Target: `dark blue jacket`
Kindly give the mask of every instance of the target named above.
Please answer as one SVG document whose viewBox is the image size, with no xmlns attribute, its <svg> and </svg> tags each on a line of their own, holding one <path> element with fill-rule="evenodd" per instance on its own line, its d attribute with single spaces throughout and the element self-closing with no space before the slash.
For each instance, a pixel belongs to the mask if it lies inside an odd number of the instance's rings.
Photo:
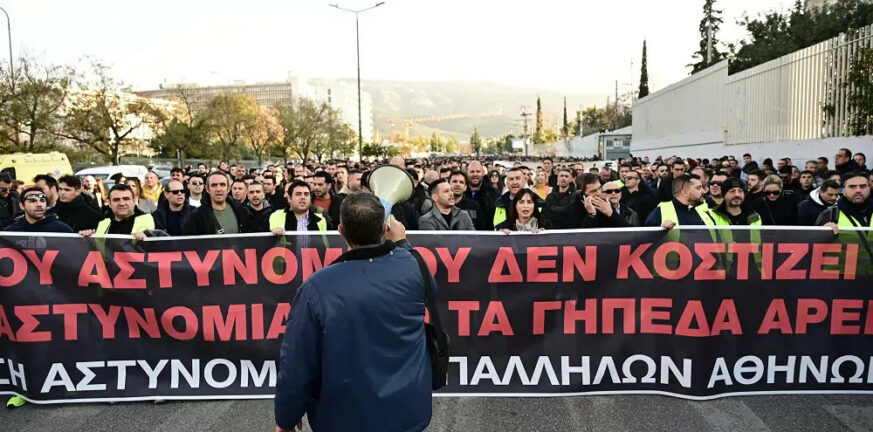
<svg viewBox="0 0 873 432">
<path fill-rule="evenodd" d="M 417 262 L 409 251 L 407 241 L 397 247 L 389 241 L 379 246 L 355 249 L 345 253 L 333 264 L 317 272 L 300 287 L 293 302 L 282 345 L 275 401 L 275 423 L 285 429 L 295 425 L 306 412 L 313 431 L 422 431 L 431 420 L 431 368 L 424 331 L 424 283 Z"/>
<path fill-rule="evenodd" d="M 17 221 L 6 227 L 3 231 L 36 232 L 69 233 L 74 231 L 66 224 L 58 220 L 57 216 L 53 213 L 47 213 L 43 219 L 33 224 L 28 223 L 25 216 L 23 216 Z"/>
</svg>

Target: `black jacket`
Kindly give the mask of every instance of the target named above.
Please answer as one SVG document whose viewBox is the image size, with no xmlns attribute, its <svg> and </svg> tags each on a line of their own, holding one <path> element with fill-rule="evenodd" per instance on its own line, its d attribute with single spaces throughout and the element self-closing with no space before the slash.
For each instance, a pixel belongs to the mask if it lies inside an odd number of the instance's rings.
<svg viewBox="0 0 873 432">
<path fill-rule="evenodd" d="M 463 195 L 461 201 L 456 201 L 455 206 L 464 211 L 470 216 L 476 230 L 486 230 L 482 227 L 485 223 L 483 213 L 480 206 L 476 201 L 467 198 Z"/>
<path fill-rule="evenodd" d="M 562 222 L 560 228 L 570 229 L 575 228 L 615 228 L 632 227 L 631 223 L 614 210 L 611 215 L 607 216 L 599 211 L 592 218 L 584 206 L 581 195 L 577 194 L 575 199 L 566 209 L 561 218 Z M 554 228 L 559 228 L 558 224 L 554 224 Z"/>
<path fill-rule="evenodd" d="M 477 202 L 483 214 L 481 225 L 476 228 L 486 231 L 493 231 L 494 204 L 499 196 L 498 191 L 489 184 L 487 184 L 487 179 L 483 179 L 483 183 L 479 190 L 475 191 L 471 190 L 469 187 L 465 193 L 466 198 Z"/>
<path fill-rule="evenodd" d="M 761 217 L 763 225 L 793 225 L 797 224 L 797 205 L 792 198 L 783 193 L 774 201 L 770 201 L 766 196 L 761 199 L 756 200 L 752 205 L 753 210 L 758 213 Z"/>
<path fill-rule="evenodd" d="M 830 222 L 837 223 L 841 211 L 847 215 L 852 217 L 864 227 L 869 227 L 871 218 L 873 215 L 873 199 L 869 199 L 859 205 L 855 205 L 841 197 L 834 206 L 829 207 L 822 212 L 816 220 L 815 225 L 823 225 Z"/>
<path fill-rule="evenodd" d="M 220 227 L 216 218 L 212 207 L 211 200 L 207 201 L 203 201 L 201 207 L 194 210 L 187 220 L 183 228 L 183 235 L 206 235 L 221 234 L 224 232 L 219 232 Z M 251 215 L 247 209 L 239 205 L 232 200 L 226 200 L 227 205 L 230 206 L 236 216 L 238 225 L 238 229 L 240 233 L 246 233 L 251 232 Z"/>
<path fill-rule="evenodd" d="M 25 216 L 22 217 L 17 221 L 6 227 L 3 231 L 32 232 L 72 233 L 74 232 L 68 225 L 58 220 L 56 215 L 52 213 L 48 213 L 43 219 L 33 224 L 28 223 Z"/>
<path fill-rule="evenodd" d="M 52 209 L 60 221 L 66 224 L 75 232 L 86 230 L 95 229 L 102 218 L 101 212 L 90 205 L 86 198 L 86 194 L 82 193 L 68 204 L 60 201 Z"/>
<path fill-rule="evenodd" d="M 814 226 L 817 219 L 822 212 L 829 207 L 829 206 L 822 202 L 819 195 L 820 189 L 814 189 L 805 200 L 798 204 L 797 211 L 797 225 L 804 226 Z"/>
<path fill-rule="evenodd" d="M 326 223 L 326 229 L 331 230 L 335 229 L 329 217 L 322 214 L 317 215 L 313 206 L 311 206 L 308 213 L 308 220 L 307 231 L 319 231 L 317 223 L 322 218 L 324 218 Z M 286 210 L 288 213 L 285 219 L 285 225 L 284 227 L 286 231 L 297 231 L 297 219 L 293 212 Z M 268 216 L 267 227 L 269 229 L 269 218 Z M 267 208 L 261 210 L 267 210 Z"/>
<path fill-rule="evenodd" d="M 261 210 L 256 210 L 252 208 L 250 203 L 246 205 L 251 217 L 251 232 L 265 232 L 269 231 L 269 217 L 276 209 L 271 206 L 269 202 L 265 200 L 263 203 L 264 205 Z"/>
<path fill-rule="evenodd" d="M 181 224 L 177 226 L 173 224 L 168 224 L 168 218 L 172 211 L 169 206 L 169 203 L 166 199 L 158 203 L 158 209 L 151 214 L 155 220 L 156 224 L 162 226 L 170 236 L 181 236 L 184 232 L 184 227 L 188 219 L 195 209 L 189 205 L 187 199 L 184 202 L 182 210 L 174 213 L 180 213 L 181 219 Z"/>
<path fill-rule="evenodd" d="M 641 224 L 645 221 L 648 216 L 654 209 L 657 205 L 655 198 L 641 188 L 634 192 L 630 192 L 626 186 L 621 189 L 622 194 L 621 205 L 629 208 L 636 212 L 639 218 Z"/>
<path fill-rule="evenodd" d="M 344 197 L 336 195 L 331 189 L 329 192 L 331 199 L 331 203 L 328 209 L 323 209 L 325 211 L 332 221 L 340 221 L 340 208 Z M 313 197 L 313 205 L 314 203 L 314 195 Z"/>
<path fill-rule="evenodd" d="M 554 225 L 559 223 L 558 221 L 562 218 L 565 210 L 573 201 L 576 195 L 575 192 L 575 185 L 571 183 L 567 191 L 568 192 L 561 193 L 558 188 L 554 188 L 551 193 L 548 194 L 545 200 L 546 205 L 544 211 L 547 217 Z"/>
<path fill-rule="evenodd" d="M 280 209 L 284 209 L 288 207 L 287 199 L 282 191 L 281 191 L 277 185 L 277 188 L 273 195 L 264 197 L 269 202 L 271 207 L 275 210 Z"/>
<path fill-rule="evenodd" d="M 847 163 L 840 165 L 836 165 L 835 168 L 844 178 L 846 174 L 857 171 L 862 171 L 861 167 L 853 159 L 849 159 Z"/>
</svg>

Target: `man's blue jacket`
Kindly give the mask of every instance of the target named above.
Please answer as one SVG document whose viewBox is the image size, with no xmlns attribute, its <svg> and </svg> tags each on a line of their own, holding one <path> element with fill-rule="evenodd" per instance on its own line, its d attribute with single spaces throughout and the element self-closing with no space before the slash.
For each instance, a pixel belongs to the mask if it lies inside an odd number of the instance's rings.
<svg viewBox="0 0 873 432">
<path fill-rule="evenodd" d="M 306 412 L 313 431 L 422 431 L 431 420 L 431 368 L 424 328 L 425 296 L 423 277 L 406 241 L 401 241 L 399 247 L 387 240 L 383 245 L 349 250 L 331 265 L 317 272 L 300 287 L 293 302 L 282 345 L 275 401 L 276 425 L 290 429 Z"/>
</svg>

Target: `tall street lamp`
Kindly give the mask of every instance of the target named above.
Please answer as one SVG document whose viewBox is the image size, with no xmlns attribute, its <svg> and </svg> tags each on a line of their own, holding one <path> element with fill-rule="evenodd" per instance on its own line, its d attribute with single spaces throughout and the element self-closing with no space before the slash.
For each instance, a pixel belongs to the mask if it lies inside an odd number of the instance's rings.
<svg viewBox="0 0 873 432">
<path fill-rule="evenodd" d="M 380 2 L 370 7 L 358 10 L 347 9 L 339 6 L 337 3 L 328 5 L 342 11 L 350 12 L 355 14 L 356 26 L 356 37 L 357 59 L 357 81 L 358 103 L 358 112 L 359 162 L 363 162 L 363 153 L 362 148 L 363 144 L 362 127 L 361 89 L 360 56 L 360 50 L 359 27 L 358 15 L 363 12 L 370 10 L 385 4 L 385 2 Z"/>
<path fill-rule="evenodd" d="M 8 14 L 4 8 L 0 7 L 0 11 L 2 11 L 5 15 L 7 19 L 8 43 L 9 54 L 10 70 L 10 81 L 14 83 L 13 76 L 14 71 L 13 62 L 12 48 L 11 35 L 11 21 Z"/>
</svg>

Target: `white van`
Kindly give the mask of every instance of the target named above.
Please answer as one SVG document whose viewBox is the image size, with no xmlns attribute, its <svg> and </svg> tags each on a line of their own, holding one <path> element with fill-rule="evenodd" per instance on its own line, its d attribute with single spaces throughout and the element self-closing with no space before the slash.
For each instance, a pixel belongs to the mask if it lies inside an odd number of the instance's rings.
<svg viewBox="0 0 873 432">
<path fill-rule="evenodd" d="M 75 174 L 80 177 L 91 176 L 105 180 L 110 179 L 119 174 L 125 177 L 135 177 L 139 178 L 141 182 L 144 182 L 144 178 L 148 171 L 147 167 L 140 165 L 109 165 L 107 166 L 103 166 L 88 168 L 79 171 Z"/>
</svg>

